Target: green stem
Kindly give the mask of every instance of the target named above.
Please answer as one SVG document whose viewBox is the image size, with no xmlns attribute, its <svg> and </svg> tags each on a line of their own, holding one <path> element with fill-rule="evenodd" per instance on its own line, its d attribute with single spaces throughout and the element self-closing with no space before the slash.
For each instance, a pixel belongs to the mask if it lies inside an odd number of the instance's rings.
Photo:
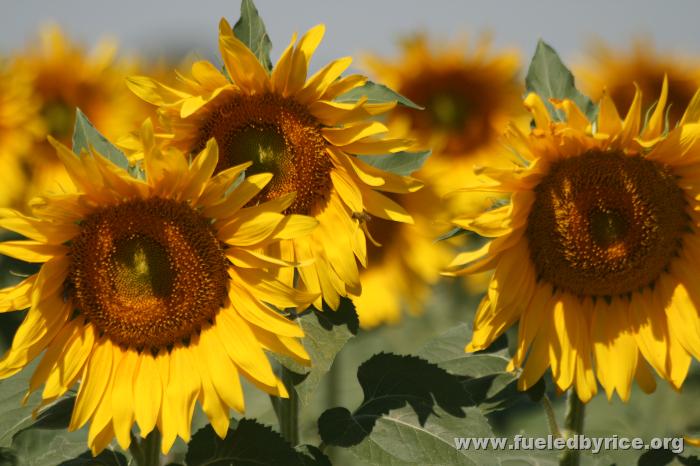
<svg viewBox="0 0 700 466">
<path fill-rule="evenodd" d="M 282 365 L 281 370 L 281 380 L 287 388 L 289 394 L 289 398 L 280 398 L 275 396 L 271 396 L 272 403 L 279 422 L 280 430 L 281 435 L 293 446 L 299 445 L 299 400 L 293 384 L 293 373 Z"/>
<path fill-rule="evenodd" d="M 545 393 L 541 399 L 541 403 L 545 412 L 549 429 L 551 434 L 555 437 L 562 437 L 561 432 L 558 426 L 555 413 L 550 400 L 548 396 Z"/>
<path fill-rule="evenodd" d="M 132 434 L 132 441 L 129 450 L 135 462 L 138 466 L 160 466 L 160 456 L 161 436 L 156 427 L 152 432 L 148 434 L 146 438 L 138 439 Z"/>
<path fill-rule="evenodd" d="M 571 389 L 568 394 L 567 399 L 567 411 L 566 411 L 564 431 L 565 438 L 570 438 L 577 434 L 580 435 L 583 433 L 583 429 L 585 413 L 585 406 L 581 401 L 575 391 Z M 580 458 L 580 450 L 565 450 L 560 459 L 560 466 L 579 466 Z"/>
</svg>

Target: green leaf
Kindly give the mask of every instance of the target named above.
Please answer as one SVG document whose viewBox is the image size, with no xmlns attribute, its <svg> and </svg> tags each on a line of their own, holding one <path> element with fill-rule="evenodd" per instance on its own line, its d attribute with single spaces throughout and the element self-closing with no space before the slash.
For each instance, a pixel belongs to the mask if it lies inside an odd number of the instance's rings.
<svg viewBox="0 0 700 466">
<path fill-rule="evenodd" d="M 484 415 L 477 408 L 468 408 L 463 418 L 453 417 L 439 408 L 422 424 L 415 412 L 409 406 L 391 411 L 378 419 L 370 435 L 359 444 L 349 449 L 353 454 L 370 465 L 384 466 L 391 465 L 422 465 L 426 464 L 487 466 L 502 464 L 492 451 L 460 450 L 455 448 L 454 437 L 493 437 L 493 433 Z"/>
<path fill-rule="evenodd" d="M 119 167 L 127 171 L 133 177 L 139 179 L 145 179 L 144 173 L 136 166 L 132 166 L 129 162 L 125 154 L 104 137 L 94 126 L 83 112 L 78 108 L 76 111 L 76 120 L 73 135 L 73 152 L 80 157 L 82 151 L 89 151 L 91 147 Z"/>
<path fill-rule="evenodd" d="M 85 451 L 87 443 L 87 427 L 74 432 L 68 432 L 64 430 L 30 429 L 20 432 L 14 436 L 12 446 L 20 460 L 20 466 L 42 466 L 59 464 L 64 461 L 73 460 Z"/>
<path fill-rule="evenodd" d="M 127 466 L 129 463 L 126 457 L 121 453 L 107 449 L 102 451 L 102 452 L 94 458 L 90 450 L 86 451 L 77 457 L 60 463 L 58 466 Z"/>
<path fill-rule="evenodd" d="M 335 98 L 335 102 L 355 102 L 366 95 L 368 103 L 382 103 L 395 102 L 406 107 L 419 110 L 425 109 L 418 105 L 406 97 L 384 85 L 375 83 L 371 81 L 367 81 L 363 86 L 357 87 Z"/>
<path fill-rule="evenodd" d="M 364 162 L 379 169 L 402 176 L 409 176 L 420 169 L 430 155 L 432 151 L 424 151 L 422 152 L 399 152 L 391 154 L 379 155 L 361 155 L 357 157 Z"/>
<path fill-rule="evenodd" d="M 562 121 L 565 117 L 564 112 L 554 108 L 548 100 L 552 98 L 559 99 L 569 99 L 575 102 L 581 111 L 588 117 L 589 121 L 593 121 L 597 113 L 597 106 L 576 88 L 574 76 L 561 60 L 556 51 L 543 41 L 539 40 L 526 77 L 526 88 L 528 92 L 535 92 L 543 99 L 552 117 L 556 120 Z"/>
<path fill-rule="evenodd" d="M 209 424 L 194 434 L 189 444 L 185 461 L 188 466 L 227 466 L 235 464 L 236 466 L 274 464 L 294 466 L 324 466 L 329 464 L 326 456 L 311 447 L 308 456 L 304 450 L 298 451 L 283 439 L 281 435 L 270 428 L 250 419 L 240 419 L 235 430 L 229 429 L 226 437 L 222 440 Z"/>
<path fill-rule="evenodd" d="M 465 235 L 469 235 L 473 233 L 468 230 L 466 230 L 460 227 L 456 227 L 439 236 L 433 241 L 436 242 L 447 240 L 458 236 Z"/>
<path fill-rule="evenodd" d="M 351 338 L 356 335 L 359 328 L 359 321 L 352 301 L 342 297 L 340 307 L 334 311 L 324 303 L 324 311 L 319 311 L 312 308 L 310 312 L 305 313 L 298 319 L 305 334 L 303 344 L 311 359 L 311 368 L 304 367 L 286 357 L 275 356 L 284 366 L 296 373 L 301 375 L 294 388 L 297 393 L 302 406 L 308 405 L 316 394 L 321 379 L 330 369 L 337 354 L 347 342 Z"/>
<path fill-rule="evenodd" d="M 69 425 L 75 403 L 75 396 L 68 396 L 57 401 L 42 410 L 38 415 L 36 420 L 23 430 L 34 429 L 67 429 Z"/>
<path fill-rule="evenodd" d="M 35 392 L 30 398 L 26 404 L 22 406 L 22 400 L 28 390 L 30 378 L 39 361 L 34 361 L 19 373 L 7 379 L 0 381 L 0 420 L 0 447 L 10 447 L 12 443 L 12 439 L 15 434 L 31 424 L 33 421 L 31 414 L 33 409 L 38 403 L 40 399 L 40 395 Z"/>
<path fill-rule="evenodd" d="M 268 71 L 272 71 L 272 65 L 270 57 L 270 52 L 272 45 L 264 24 L 252 0 L 242 0 L 241 5 L 241 14 L 240 18 L 233 27 L 233 31 L 236 37 L 244 43 L 256 56 L 260 62 Z"/>
<path fill-rule="evenodd" d="M 517 377 L 512 373 L 505 371 L 510 358 L 506 348 L 490 353 L 483 352 L 471 353 L 465 353 L 465 347 L 472 333 L 466 324 L 460 324 L 427 343 L 417 354 L 451 374 L 461 377 L 461 384 L 469 395 L 471 402 L 487 412 L 505 408 L 522 396 L 517 390 L 515 384 Z"/>
<path fill-rule="evenodd" d="M 462 407 L 470 405 L 468 394 L 463 390 L 459 378 L 451 375 L 436 365 L 415 356 L 403 356 L 387 353 L 379 353 L 363 363 L 358 369 L 357 377 L 363 391 L 364 399 L 360 406 L 352 413 L 344 407 L 336 407 L 325 411 L 318 420 L 319 435 L 326 444 L 348 447 L 361 443 L 367 436 L 371 435 L 378 420 L 393 410 L 408 406 L 416 414 L 418 424 L 425 425 L 429 417 L 435 413 L 436 404 L 446 413 L 454 417 L 464 418 Z"/>
<path fill-rule="evenodd" d="M 18 462 L 18 458 L 16 456 L 15 452 L 8 448 L 0 447 L 0 466 L 17 466 Z"/>
</svg>

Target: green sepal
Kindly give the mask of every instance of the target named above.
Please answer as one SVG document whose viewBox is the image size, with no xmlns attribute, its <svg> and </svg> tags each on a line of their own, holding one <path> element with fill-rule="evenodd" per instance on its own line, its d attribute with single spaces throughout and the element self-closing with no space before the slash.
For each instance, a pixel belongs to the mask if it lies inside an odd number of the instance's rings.
<svg viewBox="0 0 700 466">
<path fill-rule="evenodd" d="M 404 96 L 384 85 L 375 83 L 368 80 L 364 85 L 355 88 L 335 98 L 336 102 L 344 103 L 349 102 L 356 102 L 363 97 L 367 97 L 367 103 L 384 103 L 395 102 L 406 107 L 419 110 L 425 109 Z"/>
<path fill-rule="evenodd" d="M 270 57 L 270 51 L 272 47 L 271 41 L 266 31 L 265 25 L 256 8 L 252 0 L 242 0 L 240 18 L 233 27 L 233 31 L 236 37 L 244 43 L 256 56 L 262 65 L 270 72 L 272 69 L 272 63 Z"/>
<path fill-rule="evenodd" d="M 562 121 L 566 118 L 563 110 L 555 109 L 549 101 L 550 98 L 572 100 L 587 117 L 589 121 L 594 122 L 599 108 L 591 100 L 576 88 L 574 76 L 562 61 L 556 51 L 546 43 L 540 39 L 537 45 L 535 53 L 529 66 L 525 82 L 527 91 L 536 93 L 543 99 L 552 118 L 558 121 Z"/>
<path fill-rule="evenodd" d="M 400 152 L 382 155 L 359 155 L 358 158 L 364 162 L 376 168 L 401 176 L 409 176 L 420 169 L 430 155 L 432 151 L 424 151 L 420 152 Z"/>
<path fill-rule="evenodd" d="M 72 149 L 75 154 L 80 156 L 83 151 L 90 151 L 91 147 L 114 164 L 128 172 L 131 177 L 138 179 L 145 180 L 145 174 L 137 165 L 131 165 L 124 153 L 113 144 L 97 130 L 84 113 L 78 108 L 76 111 L 76 118 L 72 141 Z"/>
</svg>

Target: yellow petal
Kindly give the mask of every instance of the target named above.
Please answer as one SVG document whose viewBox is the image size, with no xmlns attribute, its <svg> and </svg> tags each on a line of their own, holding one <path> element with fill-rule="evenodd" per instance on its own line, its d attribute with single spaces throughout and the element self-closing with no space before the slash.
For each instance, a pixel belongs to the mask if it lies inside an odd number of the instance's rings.
<svg viewBox="0 0 700 466">
<path fill-rule="evenodd" d="M 175 381 L 167 385 L 165 396 L 168 400 L 169 409 L 172 409 L 173 423 L 177 428 L 177 432 L 184 441 L 189 441 L 191 432 L 191 422 L 196 400 L 201 389 L 201 380 L 190 350 L 186 347 L 177 344 L 170 353 L 170 380 Z M 164 405 L 163 412 L 166 409 Z"/>
<path fill-rule="evenodd" d="M 613 136 L 621 132 L 622 128 L 622 123 L 616 107 L 612 99 L 605 93 L 602 97 L 599 103 L 598 124 L 598 131 L 605 134 Z"/>
<path fill-rule="evenodd" d="M 251 327 L 233 310 L 223 310 L 217 315 L 215 327 L 225 349 L 232 361 L 251 378 L 263 385 L 270 388 L 276 387 L 277 381 L 270 364 L 261 347 Z"/>
<path fill-rule="evenodd" d="M 245 410 L 243 390 L 240 383 L 238 370 L 236 366 L 222 349 L 225 348 L 224 344 L 219 338 L 216 331 L 211 327 L 202 331 L 199 341 L 198 349 L 201 359 L 210 370 L 211 381 L 221 399 L 230 407 L 242 414 Z"/>
<path fill-rule="evenodd" d="M 126 79 L 126 85 L 132 92 L 145 101 L 158 106 L 174 104 L 182 99 L 191 96 L 188 94 L 160 83 L 150 78 L 142 76 L 133 76 Z"/>
<path fill-rule="evenodd" d="M 303 89 L 296 96 L 297 100 L 302 103 L 311 104 L 318 101 L 324 94 L 332 83 L 336 81 L 345 70 L 349 67 L 352 62 L 352 57 L 344 57 L 336 60 L 329 63 L 313 75 L 307 82 Z"/>
<path fill-rule="evenodd" d="M 25 309 L 31 305 L 31 292 L 37 278 L 37 274 L 34 274 L 15 285 L 6 288 L 0 289 L 0 312 L 4 312 Z"/>
<path fill-rule="evenodd" d="M 380 122 L 376 121 L 370 121 L 366 122 L 360 122 L 342 127 L 336 128 L 323 128 L 322 133 L 326 140 L 336 146 L 345 146 L 371 136 L 387 132 L 388 128 Z"/>
<path fill-rule="evenodd" d="M 319 24 L 308 31 L 301 37 L 293 53 L 289 75 L 284 95 L 294 95 L 301 90 L 305 83 L 307 75 L 307 70 L 313 54 L 320 42 L 325 32 L 325 25 Z"/>
<path fill-rule="evenodd" d="M 115 350 L 115 359 L 116 369 L 112 389 L 112 397 L 111 397 L 114 432 L 120 446 L 125 450 L 129 447 L 131 440 L 131 428 L 134 418 L 134 386 L 135 374 L 138 368 L 137 364 L 139 360 L 138 355 L 135 351 L 130 349 L 124 350 L 118 347 Z"/>
<path fill-rule="evenodd" d="M 296 31 L 292 36 L 291 40 L 287 47 L 280 56 L 279 60 L 273 69 L 271 75 L 271 80 L 273 91 L 282 95 L 288 95 L 287 91 L 286 91 L 294 53 L 294 45 L 297 39 Z"/>
<path fill-rule="evenodd" d="M 665 74 L 660 95 L 654 111 L 648 121 L 646 127 L 640 136 L 644 140 L 652 140 L 660 136 L 664 128 L 665 107 L 667 102 L 668 92 L 668 80 Z"/>
<path fill-rule="evenodd" d="M 534 93 L 529 93 L 525 99 L 524 104 L 526 108 L 533 116 L 537 128 L 541 130 L 547 130 L 551 122 L 546 106 L 540 97 Z"/>
<path fill-rule="evenodd" d="M 95 346 L 86 366 L 78 392 L 69 427 L 70 431 L 78 429 L 84 425 L 92 416 L 101 400 L 103 394 L 106 390 L 108 383 L 112 379 L 113 355 L 113 351 L 112 346 L 107 337 L 103 337 Z"/>
<path fill-rule="evenodd" d="M 39 263 L 45 262 L 56 256 L 65 255 L 69 250 L 66 246 L 60 245 L 47 244 L 35 241 L 21 241 L 6 241 L 0 243 L 0 253 L 26 262 Z"/>
<path fill-rule="evenodd" d="M 2 208 L 0 211 L 0 227 L 20 234 L 32 240 L 42 243 L 57 245 L 65 242 L 76 236 L 79 232 L 79 226 L 71 223 L 61 224 L 53 222 L 47 222 L 24 215 L 19 212 L 12 209 Z"/>
<path fill-rule="evenodd" d="M 223 74 L 212 64 L 208 61 L 204 60 L 194 62 L 191 69 L 193 77 L 207 90 L 214 90 L 221 87 L 227 86 L 229 83 Z"/>
<path fill-rule="evenodd" d="M 182 192 L 179 194 L 180 198 L 185 200 L 198 199 L 203 192 L 217 165 L 218 159 L 218 146 L 215 139 L 211 138 L 207 143 L 205 147 L 194 159 L 189 170 L 189 178 L 186 185 L 182 187 Z"/>
<path fill-rule="evenodd" d="M 273 176 L 270 172 L 252 175 L 247 177 L 221 202 L 205 209 L 204 212 L 208 217 L 215 218 L 220 218 L 230 216 L 249 202 L 272 180 Z"/>
<path fill-rule="evenodd" d="M 369 189 L 363 190 L 363 198 L 365 210 L 371 214 L 384 219 L 411 224 L 413 223 L 413 218 L 405 210 L 405 209 L 388 197 Z"/>
<path fill-rule="evenodd" d="M 276 280 L 270 279 L 268 275 L 264 274 L 260 271 L 248 269 L 238 269 L 236 270 L 229 270 L 229 274 L 232 276 L 233 280 L 239 280 L 243 283 L 253 296 L 262 301 L 283 309 L 295 307 L 302 305 L 307 305 L 316 298 L 315 294 L 304 292 L 290 287 Z"/>
<path fill-rule="evenodd" d="M 219 38 L 220 51 L 227 71 L 233 82 L 239 86 L 244 91 L 250 94 L 265 92 L 271 90 L 270 79 L 267 72 L 257 58 L 248 47 L 234 36 L 226 36 L 222 34 Z"/>
<path fill-rule="evenodd" d="M 156 424 L 161 404 L 161 397 L 165 387 L 161 380 L 160 373 L 155 359 L 149 351 L 143 351 L 140 356 L 140 361 L 138 365 L 138 371 L 134 380 L 134 417 L 139 426 L 142 438 L 147 435 L 152 431 Z"/>
</svg>

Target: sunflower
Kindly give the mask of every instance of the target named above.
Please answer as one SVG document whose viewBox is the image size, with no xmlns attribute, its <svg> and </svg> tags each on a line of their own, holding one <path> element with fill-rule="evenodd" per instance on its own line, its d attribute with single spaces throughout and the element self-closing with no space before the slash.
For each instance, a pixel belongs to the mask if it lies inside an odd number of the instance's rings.
<svg viewBox="0 0 700 466">
<path fill-rule="evenodd" d="M 424 108 L 424 112 L 398 106 L 390 113 L 388 125 L 396 135 L 409 135 L 417 140 L 414 149 L 430 148 L 433 152 L 418 176 L 430 179 L 440 195 L 452 192 L 464 185 L 465 179 L 473 178 L 473 169 L 475 165 L 500 163 L 509 159 L 508 154 L 501 146 L 499 138 L 509 121 L 525 114 L 519 101 L 523 90 L 518 80 L 519 60 L 515 52 L 505 51 L 495 54 L 490 52 L 490 39 L 484 35 L 470 51 L 465 40 L 444 44 L 431 44 L 425 36 L 419 35 L 402 41 L 402 57 L 393 62 L 370 54 L 366 59 L 366 67 L 382 81 Z M 447 199 L 447 206 L 453 213 L 459 200 Z M 489 200 L 481 199 L 478 205 L 485 205 Z"/>
<path fill-rule="evenodd" d="M 668 105 L 669 122 L 674 125 L 679 121 L 700 84 L 700 62 L 695 58 L 684 57 L 666 53 L 662 54 L 656 51 L 652 41 L 638 38 L 628 51 L 614 50 L 601 41 L 595 42 L 591 48 L 587 62 L 578 68 L 577 73 L 585 90 L 596 98 L 600 97 L 601 89 L 605 89 L 618 108 L 629 108 L 635 94 L 629 83 L 633 81 L 639 86 L 644 96 L 652 96 L 661 86 L 666 76 L 669 84 Z M 643 98 L 642 108 L 649 108 L 654 102 L 649 98 Z"/>
<path fill-rule="evenodd" d="M 95 455 L 116 437 L 122 448 L 129 447 L 132 424 L 137 423 L 144 437 L 156 427 L 162 434 L 162 451 L 167 453 L 177 436 L 189 440 L 194 403 L 198 400 L 216 432 L 224 438 L 229 425 L 229 409 L 245 410 L 239 374 L 267 393 L 286 398 L 286 389 L 273 372 L 264 350 L 281 353 L 307 365 L 310 359 L 297 338 L 304 336 L 300 326 L 269 307 L 287 308 L 307 305 L 317 296 L 291 289 L 274 278 L 271 268 L 285 265 L 284 261 L 264 255 L 260 249 L 271 243 L 308 233 L 318 223 L 310 217 L 280 214 L 294 201 L 292 195 L 251 207 L 242 207 L 271 181 L 271 174 L 251 175 L 231 190 L 231 183 L 249 166 L 244 163 L 211 176 L 219 160 L 216 142 L 211 140 L 189 165 L 181 153 L 165 154 L 154 148 L 152 129 L 144 125 L 146 181 L 138 180 L 94 151 L 77 157 L 61 144 L 51 139 L 78 190 L 34 199 L 32 217 L 7 208 L 0 211 L 0 226 L 23 235 L 27 240 L 0 242 L 0 254 L 41 265 L 40 270 L 15 286 L 0 290 L 0 312 L 30 308 L 9 350 L 0 361 L 0 379 L 15 374 L 44 352 L 30 382 L 29 393 L 43 386 L 42 404 L 51 403 L 80 381 L 70 426 L 71 431 L 90 421 L 88 443 Z"/>
<path fill-rule="evenodd" d="M 39 116 L 39 103 L 32 93 L 31 78 L 25 73 L 11 72 L 6 62 L 0 62 L 0 162 L 4 175 L 4 181 L 0 187 L 0 206 L 4 207 L 14 205 L 20 196 L 25 180 L 21 157 L 38 141 L 44 131 L 43 125 Z"/>
<path fill-rule="evenodd" d="M 296 197 L 286 212 L 309 215 L 319 220 L 319 226 L 310 236 L 280 243 L 274 255 L 304 264 L 298 268 L 301 288 L 320 294 L 314 305 L 320 309 L 324 299 L 333 309 L 338 308 L 340 296 L 358 296 L 361 291 L 357 261 L 366 266 L 366 220 L 372 216 L 391 221 L 411 223 L 412 219 L 402 207 L 380 192 L 399 193 L 413 192 L 422 186 L 417 180 L 383 171 L 358 158 L 357 154 L 382 154 L 399 152 L 410 145 L 409 141 L 383 138 L 387 126 L 371 118 L 394 107 L 395 103 L 369 104 L 366 97 L 351 103 L 333 101 L 336 97 L 365 83 L 367 78 L 357 75 L 339 77 L 351 63 L 351 57 L 334 60 L 307 79 L 308 64 L 324 33 L 324 25 L 313 27 L 296 42 L 296 34 L 272 71 L 268 72 L 248 47 L 234 35 L 229 24 L 222 19 L 219 30 L 219 43 L 227 77 L 206 60 L 193 63 L 191 78 L 183 77 L 180 90 L 145 77 L 130 78 L 129 87 L 141 98 L 159 107 L 166 132 L 171 131 L 165 144 L 177 147 L 186 153 L 197 152 L 211 136 L 217 140 L 222 153 L 216 171 L 251 160 L 250 173 L 271 172 L 275 175 L 255 201 L 279 199 L 296 191 Z M 285 270 L 279 277 L 288 283 L 293 281 L 292 270 Z"/>
<path fill-rule="evenodd" d="M 80 108 L 100 131 L 109 138 L 115 138 L 138 126 L 148 115 L 149 108 L 129 92 L 125 84 L 125 78 L 137 70 L 133 64 L 115 58 L 116 46 L 108 41 L 102 42 L 90 53 L 81 46 L 70 42 L 58 26 L 52 25 L 44 28 L 41 32 L 38 44 L 34 44 L 11 60 L 11 73 L 30 77 L 44 132 L 34 145 L 23 152 L 23 164 L 28 175 L 28 180 L 22 200 L 24 204 L 35 195 L 48 189 L 60 190 L 70 186 L 70 178 L 46 138 L 47 133 L 65 144 L 70 144 L 75 121 L 76 108 Z"/>
<path fill-rule="evenodd" d="M 394 324 L 399 322 L 404 308 L 414 315 L 421 314 L 431 288 L 439 279 L 441 270 L 449 261 L 451 254 L 451 247 L 444 242 L 436 242 L 435 238 L 442 232 L 432 221 L 435 206 L 441 202 L 440 198 L 430 186 L 424 186 L 419 192 L 406 195 L 396 200 L 414 219 L 415 224 L 405 224 L 378 219 L 372 219 L 369 226 L 371 234 L 367 249 L 369 267 L 361 272 L 360 276 L 363 290 L 361 296 L 353 299 L 362 328 L 371 328 L 383 324 Z"/>
<path fill-rule="evenodd" d="M 588 401 L 597 391 L 596 375 L 609 399 L 616 390 L 621 399 L 628 400 L 633 377 L 645 392 L 656 388 L 649 366 L 678 390 L 687 375 L 691 357 L 700 358 L 700 298 L 697 265 L 700 261 L 699 205 L 700 175 L 700 92 L 696 97 L 677 128 L 664 130 L 664 111 L 669 91 L 665 81 L 659 100 L 646 125 L 642 126 L 642 95 L 639 89 L 623 121 L 610 97 L 605 94 L 600 101 L 597 121 L 592 125 L 571 100 L 552 102 L 567 114 L 566 122 L 552 122 L 540 97 L 530 93 L 524 104 L 533 116 L 536 127 L 527 135 L 511 125 L 506 139 L 524 162 L 507 169 L 484 168 L 481 172 L 490 182 L 470 189 L 510 193 L 509 203 L 478 215 L 455 219 L 455 224 L 492 239 L 480 249 L 458 255 L 447 271 L 451 274 L 466 274 L 494 268 L 494 275 L 475 317 L 473 337 L 466 351 L 483 350 L 519 319 L 518 345 L 510 368 L 522 368 L 518 388 L 529 389 L 550 367 L 556 387 L 562 392 L 573 386 L 582 402 Z"/>
</svg>

